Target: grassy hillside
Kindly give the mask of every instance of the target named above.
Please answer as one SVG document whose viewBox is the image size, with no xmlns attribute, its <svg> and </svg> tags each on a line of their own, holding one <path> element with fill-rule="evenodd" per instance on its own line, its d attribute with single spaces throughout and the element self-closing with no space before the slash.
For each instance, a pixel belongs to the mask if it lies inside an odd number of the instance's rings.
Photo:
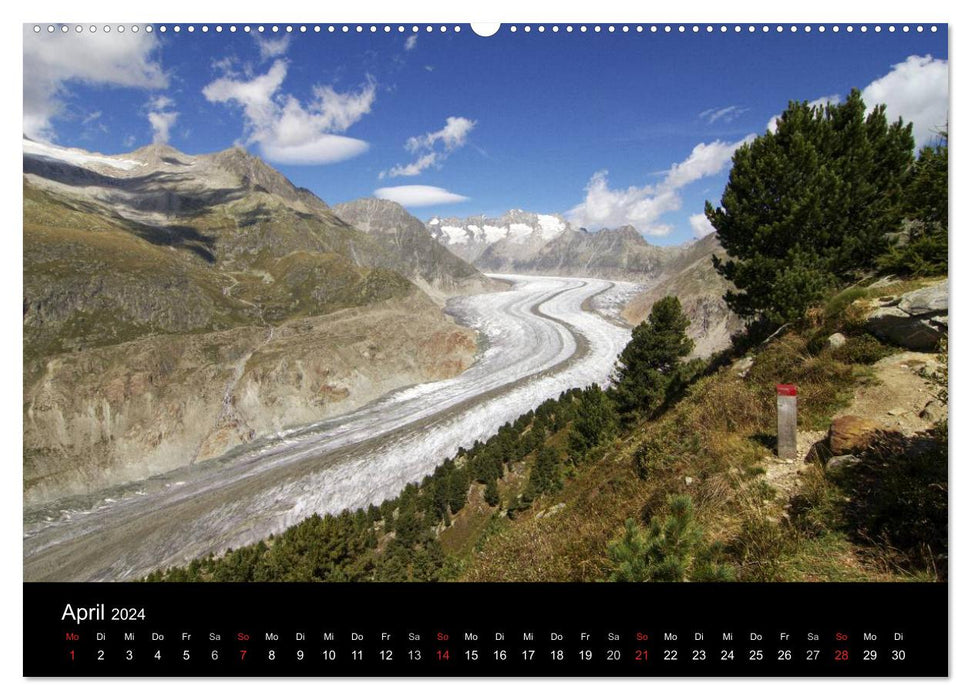
<svg viewBox="0 0 971 700">
<path fill-rule="evenodd" d="M 348 228 L 348 237 L 325 237 L 319 229 L 323 224 L 315 220 L 302 235 L 300 228 L 277 217 L 274 223 L 251 221 L 251 232 L 237 220 L 211 211 L 181 229 L 183 238 L 176 240 L 172 227 L 144 231 L 129 220 L 113 218 L 98 209 L 67 200 L 24 183 L 24 344 L 26 380 L 35 376 L 44 359 L 68 351 L 119 344 L 155 334 L 211 332 L 246 325 L 263 325 L 297 317 L 317 315 L 412 294 L 414 286 L 394 271 L 356 266 L 346 257 L 326 249 L 322 240 L 339 248 L 353 246 L 353 237 L 365 235 Z M 190 236 L 187 230 L 207 232 Z M 273 237 L 278 229 L 282 242 Z"/>
</svg>

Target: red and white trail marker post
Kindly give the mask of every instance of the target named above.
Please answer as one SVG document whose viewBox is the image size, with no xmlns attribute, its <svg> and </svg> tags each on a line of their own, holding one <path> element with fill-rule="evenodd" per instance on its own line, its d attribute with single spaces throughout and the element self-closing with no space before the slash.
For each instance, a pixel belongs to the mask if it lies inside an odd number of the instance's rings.
<svg viewBox="0 0 971 700">
<path fill-rule="evenodd" d="M 776 388 L 777 392 L 777 454 L 780 459 L 795 459 L 797 455 L 797 386 L 790 384 L 777 384 Z"/>
</svg>

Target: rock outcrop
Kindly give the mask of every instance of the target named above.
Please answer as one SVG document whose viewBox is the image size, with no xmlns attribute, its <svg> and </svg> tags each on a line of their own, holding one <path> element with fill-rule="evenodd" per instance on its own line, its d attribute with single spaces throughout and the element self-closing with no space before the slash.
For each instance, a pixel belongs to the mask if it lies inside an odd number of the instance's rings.
<svg viewBox="0 0 971 700">
<path fill-rule="evenodd" d="M 935 351 L 948 329 L 948 286 L 946 280 L 929 286 L 909 292 L 884 302 L 868 314 L 866 320 L 866 328 L 879 338 L 912 350 L 927 352 Z"/>
<path fill-rule="evenodd" d="M 25 502 L 31 504 L 70 494 L 83 493 L 212 459 L 254 439 L 351 411 L 399 387 L 449 377 L 467 368 L 477 349 L 472 333 L 443 319 L 438 307 L 417 290 L 409 296 L 319 316 L 289 320 L 269 328 L 250 325 L 216 332 L 161 335 L 58 355 L 47 361 L 41 377 L 28 388 L 24 416 Z"/>
</svg>

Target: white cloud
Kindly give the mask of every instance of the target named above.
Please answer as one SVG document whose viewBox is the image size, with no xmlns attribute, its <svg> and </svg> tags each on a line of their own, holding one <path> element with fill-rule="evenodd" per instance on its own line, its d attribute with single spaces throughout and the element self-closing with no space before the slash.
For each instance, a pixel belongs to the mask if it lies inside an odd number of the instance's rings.
<svg viewBox="0 0 971 700">
<path fill-rule="evenodd" d="M 379 175 L 380 180 L 385 177 L 412 176 L 418 175 L 426 169 L 438 163 L 440 158 L 438 153 L 433 152 L 425 154 L 409 164 L 405 165 L 397 165 L 386 171 L 382 171 Z"/>
<path fill-rule="evenodd" d="M 466 201 L 470 198 L 463 195 L 453 193 L 439 187 L 420 185 L 403 186 L 379 188 L 373 193 L 377 198 L 394 201 L 404 206 L 424 206 L 446 204 Z"/>
<path fill-rule="evenodd" d="M 170 132 L 180 114 L 171 109 L 175 104 L 172 99 L 164 95 L 158 95 L 149 100 L 147 107 L 148 111 L 147 116 L 152 129 L 154 143 L 168 143 Z"/>
<path fill-rule="evenodd" d="M 706 120 L 708 124 L 713 124 L 719 121 L 723 121 L 725 123 L 729 123 L 742 114 L 748 111 L 748 109 L 734 105 L 721 108 L 712 108 L 705 110 L 698 115 L 700 119 Z"/>
<path fill-rule="evenodd" d="M 349 137 L 331 134 L 321 134 L 312 139 L 296 144 L 287 145 L 276 142 L 261 142 L 261 149 L 264 156 L 269 160 L 273 162 L 297 165 L 309 165 L 334 163 L 352 158 L 365 152 L 369 146 L 367 142 Z"/>
<path fill-rule="evenodd" d="M 67 85 L 74 81 L 92 85 L 149 89 L 165 88 L 169 80 L 157 57 L 159 44 L 156 35 L 144 32 L 108 33 L 103 32 L 33 33 L 31 25 L 25 25 L 23 49 L 24 90 L 23 95 L 23 132 L 32 138 L 51 139 L 55 136 L 51 121 L 63 112 Z"/>
<path fill-rule="evenodd" d="M 153 143 L 168 143 L 170 130 L 175 123 L 178 117 L 178 112 L 149 112 L 147 116 L 153 131 Z"/>
<path fill-rule="evenodd" d="M 229 55 L 218 59 L 212 59 L 210 65 L 213 70 L 224 75 L 228 75 L 233 73 L 238 59 L 234 55 Z"/>
<path fill-rule="evenodd" d="M 170 98 L 164 95 L 158 95 L 149 100 L 148 108 L 153 111 L 164 111 L 174 106 L 174 101 Z"/>
<path fill-rule="evenodd" d="M 913 132 L 916 145 L 920 146 L 935 138 L 937 130 L 947 127 L 949 94 L 948 61 L 940 59 L 934 59 L 930 56 L 911 55 L 903 62 L 896 64 L 888 74 L 870 83 L 862 92 L 863 101 L 871 108 L 879 104 L 886 104 L 888 119 L 893 120 L 901 116 L 905 123 L 913 121 Z"/>
<path fill-rule="evenodd" d="M 873 81 L 861 91 L 862 98 L 868 109 L 872 109 L 878 105 L 885 104 L 888 120 L 893 121 L 900 117 L 907 123 L 912 121 L 915 145 L 919 147 L 935 137 L 938 129 L 944 128 L 948 123 L 949 82 L 947 61 L 926 56 L 911 55 L 903 62 L 894 65 L 889 73 Z M 829 95 L 809 102 L 812 107 L 841 102 L 841 95 Z M 780 115 L 775 115 L 769 121 L 767 129 L 773 133 L 776 128 L 776 121 Z"/>
<path fill-rule="evenodd" d="M 695 146 L 687 159 L 672 166 L 668 172 L 665 181 L 665 185 L 676 189 L 702 178 L 716 174 L 722 170 L 730 161 L 733 154 L 737 148 L 748 141 L 753 140 L 756 135 L 752 134 L 735 143 L 729 143 L 718 140 L 710 143 L 700 143 Z"/>
<path fill-rule="evenodd" d="M 447 117 L 445 126 L 438 131 L 427 133 L 421 136 L 409 138 L 405 145 L 406 149 L 412 152 L 416 152 L 425 149 L 434 148 L 437 143 L 441 141 L 446 150 L 453 150 L 465 144 L 469 133 L 476 125 L 476 121 L 463 117 Z"/>
<path fill-rule="evenodd" d="M 328 86 L 314 86 L 312 99 L 305 105 L 294 96 L 282 93 L 281 88 L 287 73 L 287 62 L 278 58 L 266 73 L 247 80 L 224 76 L 205 86 L 202 93 L 211 102 L 230 102 L 242 107 L 245 120 L 245 143 L 258 144 L 264 156 L 274 162 L 309 165 L 336 162 L 358 155 L 368 149 L 367 142 L 339 135 L 370 112 L 376 96 L 376 84 L 370 79 L 356 92 L 341 93 Z"/>
<path fill-rule="evenodd" d="M 225 77 L 216 80 L 203 87 L 203 95 L 211 102 L 235 102 L 242 106 L 246 117 L 251 126 L 255 127 L 272 121 L 278 109 L 272 98 L 281 87 L 287 71 L 287 65 L 285 61 L 280 60 L 275 62 L 267 72 L 248 81 Z"/>
<path fill-rule="evenodd" d="M 415 176 L 432 166 L 440 166 L 450 153 L 466 144 L 469 132 L 477 125 L 474 120 L 463 117 L 455 117 L 449 116 L 443 129 L 419 136 L 411 137 L 405 142 L 405 149 L 412 153 L 421 154 L 412 162 L 405 165 L 398 164 L 386 171 L 379 172 L 379 178 L 406 176 Z"/>
<path fill-rule="evenodd" d="M 678 190 L 692 182 L 721 172 L 728 164 L 734 152 L 738 147 L 752 139 L 755 135 L 750 135 L 734 144 L 721 141 L 697 144 L 684 161 L 671 166 L 662 182 L 656 185 L 632 186 L 625 189 L 610 189 L 606 170 L 595 173 L 588 182 L 584 201 L 568 211 L 568 217 L 574 225 L 590 229 L 613 228 L 629 224 L 638 229 L 642 234 L 660 236 L 668 234 L 673 227 L 658 221 L 664 214 L 679 210 L 683 204 Z"/>
<path fill-rule="evenodd" d="M 411 34 L 406 40 L 403 48 L 407 51 L 411 51 L 416 47 L 418 38 L 417 34 Z"/>
<path fill-rule="evenodd" d="M 707 217 L 703 212 L 689 216 L 689 223 L 696 238 L 701 238 L 715 231 Z"/>
<path fill-rule="evenodd" d="M 254 33 L 253 35 L 257 43 L 262 61 L 284 55 L 289 47 L 291 35 L 284 34 L 276 38 L 265 37 L 258 33 Z"/>
<path fill-rule="evenodd" d="M 634 226 L 643 233 L 654 235 L 664 235 L 668 230 L 665 226 L 656 226 L 656 221 L 665 213 L 678 209 L 681 205 L 681 199 L 676 191 L 669 189 L 663 192 L 651 185 L 614 190 L 610 189 L 607 179 L 607 171 L 599 171 L 592 176 L 586 187 L 586 196 L 583 202 L 566 213 L 573 225 L 590 229 L 613 228 L 629 224 Z"/>
</svg>

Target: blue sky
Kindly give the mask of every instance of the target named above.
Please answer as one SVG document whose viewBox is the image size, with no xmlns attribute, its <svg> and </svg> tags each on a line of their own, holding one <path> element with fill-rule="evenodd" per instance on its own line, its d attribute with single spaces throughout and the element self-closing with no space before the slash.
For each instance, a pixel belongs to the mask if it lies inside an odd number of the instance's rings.
<svg viewBox="0 0 971 700">
<path fill-rule="evenodd" d="M 240 143 L 331 204 L 378 193 L 399 200 L 423 220 L 435 216 L 497 215 L 511 208 L 565 215 L 589 229 L 632 223 L 654 243 L 678 243 L 705 232 L 703 202 L 718 199 L 726 181 L 732 149 L 763 131 L 789 100 L 832 100 L 858 86 L 868 101 L 886 101 L 889 112 L 914 122 L 921 140 L 947 119 L 947 32 L 845 32 L 841 32 L 725 33 L 623 33 L 507 31 L 482 39 L 463 26 L 463 32 L 392 32 L 277 34 L 194 32 L 112 35 L 25 31 L 25 132 L 32 137 L 105 153 L 126 152 L 156 139 L 189 153 L 217 151 Z"/>
</svg>

